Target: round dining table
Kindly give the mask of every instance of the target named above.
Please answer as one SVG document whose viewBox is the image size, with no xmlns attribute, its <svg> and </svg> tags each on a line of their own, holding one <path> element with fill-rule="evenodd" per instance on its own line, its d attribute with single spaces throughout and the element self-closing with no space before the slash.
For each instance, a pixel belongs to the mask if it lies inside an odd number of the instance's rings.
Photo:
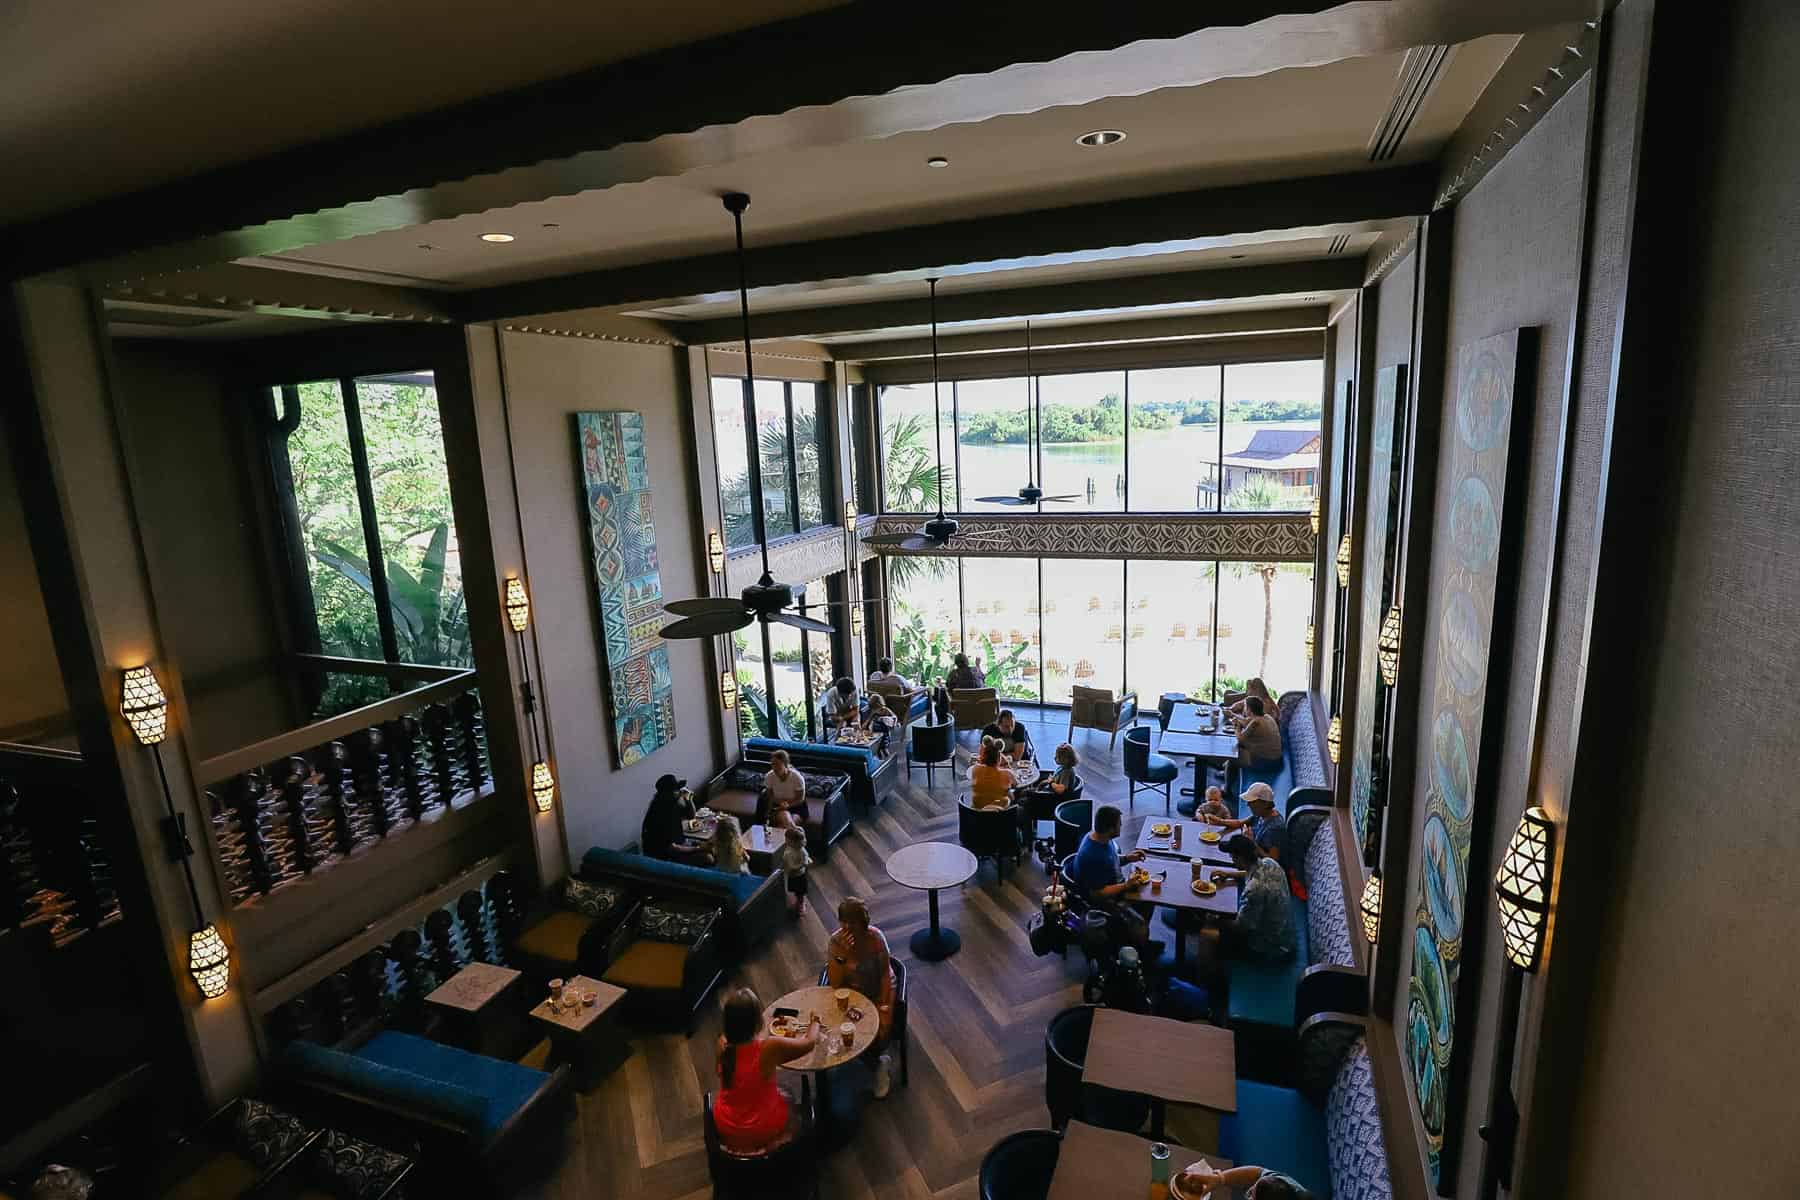
<svg viewBox="0 0 1800 1200">
<path fill-rule="evenodd" d="M 848 1143 L 859 1124 L 860 1112 L 856 1087 L 835 1088 L 832 1084 L 834 1070 L 858 1059 L 879 1035 L 880 1017 L 874 1002 L 855 989 L 848 989 L 847 1012 L 838 1012 L 834 988 L 817 986 L 795 988 L 764 1008 L 763 1028 L 766 1033 L 777 1009 L 793 1009 L 804 1026 L 816 1012 L 825 1026 L 821 1042 L 806 1055 L 782 1064 L 780 1069 L 800 1074 L 807 1082 L 816 1081 L 816 1135 L 821 1145 L 835 1148 Z M 854 1032 L 847 1045 L 840 1036 L 840 1028 L 848 1020 L 854 1025 Z"/>
<path fill-rule="evenodd" d="M 960 937 L 955 931 L 941 927 L 938 893 L 941 888 L 960 886 L 976 873 L 979 862 L 970 851 L 958 845 L 941 842 L 923 842 L 904 847 L 892 854 L 886 863 L 889 876 L 904 887 L 928 891 L 930 920 L 929 927 L 915 932 L 909 942 L 914 958 L 927 962 L 942 961 L 960 950 Z"/>
</svg>

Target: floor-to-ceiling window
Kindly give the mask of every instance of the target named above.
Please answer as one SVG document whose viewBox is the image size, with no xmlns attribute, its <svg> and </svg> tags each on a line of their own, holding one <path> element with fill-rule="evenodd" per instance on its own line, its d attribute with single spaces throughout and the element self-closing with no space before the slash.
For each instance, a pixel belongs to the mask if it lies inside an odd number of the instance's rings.
<svg viewBox="0 0 1800 1200">
<path fill-rule="evenodd" d="M 1068 703 L 1073 685 L 1120 690 L 1124 685 L 1124 632 L 1123 563 L 1116 560 L 1044 559 L 1041 563 L 1045 612 L 1041 621 L 1045 663 L 1042 699 L 1050 703 Z"/>
<path fill-rule="evenodd" d="M 1126 445 L 1125 440 L 1125 371 L 1042 376 L 1039 380 L 1041 403 L 1039 417 L 1043 487 L 1046 495 L 1071 495 L 1075 499 L 1044 505 L 1048 511 L 1090 512 L 1121 511 L 1125 508 Z"/>
<path fill-rule="evenodd" d="M 1219 567 L 1209 561 L 1133 561 L 1128 564 L 1129 619 L 1126 673 L 1146 708 L 1163 692 L 1178 691 L 1190 693 L 1211 682 L 1212 673 L 1214 582 Z"/>
<path fill-rule="evenodd" d="M 964 646 L 973 659 L 980 659 L 1002 698 L 1037 701 L 1040 695 L 1040 674 L 1038 564 L 1036 559 L 965 558 L 961 560 L 962 575 Z"/>
<path fill-rule="evenodd" d="M 1006 511 L 1013 506 L 982 501 L 982 497 L 1011 497 L 1036 476 L 1033 447 L 1029 445 L 1030 424 L 1027 413 L 1026 379 L 1020 378 L 967 381 L 954 384 L 956 402 L 958 507 L 963 511 Z"/>
<path fill-rule="evenodd" d="M 1316 492 L 1320 461 L 1323 375 L 1322 361 L 1230 364 L 1223 368 L 1224 409 L 1223 504 L 1227 510 L 1275 511 L 1308 509 Z"/>
<path fill-rule="evenodd" d="M 944 507 L 956 507 L 954 464 L 956 438 L 951 384 L 942 386 L 937 397 L 942 421 L 933 427 L 934 398 L 931 383 L 884 386 L 880 391 L 881 471 L 884 510 L 896 512 L 928 512 L 938 508 L 941 463 Z"/>
<path fill-rule="evenodd" d="M 772 540 L 839 520 L 842 511 L 825 499 L 832 491 L 824 387 L 815 383 L 757 379 L 754 388 L 755 428 L 745 429 L 741 378 L 718 376 L 712 379 L 712 412 L 716 469 L 728 547 L 755 545 L 748 475 L 750 456 L 754 452 L 761 473 L 762 506 L 767 536 Z"/>
<path fill-rule="evenodd" d="M 1130 371 L 1129 376 L 1131 421 L 1129 505 L 1132 510 L 1162 512 L 1213 511 L 1217 509 L 1221 367 L 1210 365 Z"/>
</svg>

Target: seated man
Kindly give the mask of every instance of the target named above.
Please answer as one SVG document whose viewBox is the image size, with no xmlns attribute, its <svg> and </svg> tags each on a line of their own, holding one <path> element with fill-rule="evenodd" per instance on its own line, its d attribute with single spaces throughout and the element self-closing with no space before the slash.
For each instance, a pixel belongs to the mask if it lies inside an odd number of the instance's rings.
<svg viewBox="0 0 1800 1200">
<path fill-rule="evenodd" d="M 1133 850 L 1122 855 L 1113 843 L 1121 831 L 1122 815 L 1115 805 L 1101 805 L 1094 811 L 1094 829 L 1083 838 L 1074 860 L 1074 883 L 1094 905 L 1108 912 L 1117 935 L 1142 950 L 1146 957 L 1152 958 L 1162 950 L 1162 943 L 1149 940 L 1146 918 L 1126 903 L 1136 895 L 1137 887 L 1125 881 L 1121 865 L 1136 862 L 1147 856 L 1144 850 Z"/>
<path fill-rule="evenodd" d="M 981 733 L 984 738 L 991 737 L 999 739 L 1005 752 L 1015 765 L 1034 762 L 1034 755 L 1027 732 L 1022 724 L 1016 720 L 1015 715 L 1010 709 L 1002 709 L 999 713 L 996 722 L 984 728 Z"/>
<path fill-rule="evenodd" d="M 1240 728 L 1237 737 L 1239 766 L 1250 769 L 1280 768 L 1282 761 L 1282 742 L 1279 724 L 1274 716 L 1270 715 L 1260 697 L 1251 694 L 1244 701 L 1249 717 Z"/>
<path fill-rule="evenodd" d="M 1233 879 L 1240 881 L 1238 918 L 1219 931 L 1220 949 L 1222 956 L 1276 963 L 1289 961 L 1296 952 L 1297 940 L 1286 873 L 1276 861 L 1261 854 L 1251 838 L 1238 833 L 1224 843 L 1236 869 L 1218 868 L 1209 873 L 1214 882 Z"/>
<path fill-rule="evenodd" d="M 873 685 L 879 683 L 897 685 L 903 692 L 912 690 L 913 684 L 903 676 L 895 671 L 893 660 L 888 657 L 883 657 L 878 662 L 876 671 L 870 673 L 867 678 L 868 684 Z"/>
<path fill-rule="evenodd" d="M 1267 783 L 1257 782 L 1245 790 L 1243 797 L 1251 815 L 1245 819 L 1216 819 L 1211 822 L 1230 830 L 1245 830 L 1254 840 L 1261 853 L 1279 862 L 1285 861 L 1287 829 L 1285 820 L 1276 808 L 1272 789 Z"/>
<path fill-rule="evenodd" d="M 936 720 L 940 722 L 949 720 L 951 715 L 950 694 L 952 690 L 980 689 L 986 686 L 983 676 L 971 667 L 966 654 L 960 652 L 954 656 L 954 665 L 942 684 L 933 691 L 932 701 Z"/>
<path fill-rule="evenodd" d="M 657 779 L 655 794 L 645 814 L 640 833 L 640 849 L 645 856 L 701 866 L 711 866 L 712 858 L 706 845 L 686 841 L 683 823 L 694 816 L 693 798 L 684 781 L 671 774 L 666 774 Z"/>
<path fill-rule="evenodd" d="M 855 683 L 848 676 L 837 680 L 831 689 L 826 692 L 823 703 L 823 714 L 827 728 L 836 728 L 843 725 L 860 723 L 860 704 Z"/>
</svg>

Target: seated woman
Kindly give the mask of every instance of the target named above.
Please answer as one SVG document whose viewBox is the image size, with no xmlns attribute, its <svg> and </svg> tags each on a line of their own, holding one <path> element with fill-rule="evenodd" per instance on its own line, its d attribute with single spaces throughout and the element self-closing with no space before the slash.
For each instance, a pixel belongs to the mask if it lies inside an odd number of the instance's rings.
<svg viewBox="0 0 1800 1200">
<path fill-rule="evenodd" d="M 716 821 L 711 847 L 714 868 L 734 874 L 749 874 L 748 852 L 743 843 L 741 830 L 736 817 L 730 814 L 720 814 Z"/>
<path fill-rule="evenodd" d="M 1263 679 L 1259 677 L 1253 677 L 1247 681 L 1245 694 L 1234 702 L 1225 706 L 1226 715 L 1236 724 L 1240 725 L 1247 722 L 1251 715 L 1248 706 L 1248 700 L 1254 696 L 1262 702 L 1265 712 L 1272 714 L 1277 711 L 1276 699 L 1271 695 Z"/>
<path fill-rule="evenodd" d="M 711 864 L 711 853 L 706 845 L 685 841 L 684 822 L 694 816 L 692 797 L 684 781 L 671 774 L 665 774 L 657 780 L 655 793 L 642 822 L 640 837 L 640 850 L 649 857 L 703 866 Z"/>
<path fill-rule="evenodd" d="M 806 779 L 802 773 L 791 767 L 790 756 L 785 749 L 777 749 L 770 756 L 770 770 L 764 775 L 764 786 L 768 807 L 766 823 L 773 828 L 784 829 L 803 824 L 806 813 Z"/>
<path fill-rule="evenodd" d="M 1244 701 L 1250 717 L 1239 726 L 1237 736 L 1238 766 L 1249 769 L 1278 769 L 1282 764 L 1282 738 L 1278 721 L 1265 709 L 1262 699 L 1252 695 Z"/>
<path fill-rule="evenodd" d="M 972 668 L 966 654 L 959 653 L 954 656 L 954 665 L 943 682 L 933 693 L 933 703 L 937 720 L 941 722 L 950 719 L 950 692 L 954 690 L 978 689 L 986 686 L 983 676 Z"/>
<path fill-rule="evenodd" d="M 828 941 L 827 983 L 832 988 L 852 988 L 875 1002 L 879 1019 L 879 1032 L 866 1053 L 875 1056 L 874 1091 L 876 1098 L 885 1098 L 891 1087 L 891 1063 L 885 1048 L 891 1035 L 895 998 L 895 984 L 887 941 L 881 930 L 871 924 L 867 907 L 862 899 L 852 896 L 840 900 L 837 910 L 840 925 Z"/>
<path fill-rule="evenodd" d="M 978 759 L 971 769 L 971 806 L 977 809 L 1008 807 L 1011 803 L 1011 790 L 1015 782 L 1014 776 L 1002 763 L 1002 743 L 997 737 L 983 737 Z"/>
<path fill-rule="evenodd" d="M 1250 1200 L 1312 1200 L 1313 1194 L 1291 1177 L 1259 1166 L 1250 1165 L 1233 1167 L 1223 1171 L 1215 1171 L 1202 1162 L 1185 1168 L 1178 1181 L 1183 1195 L 1194 1197 L 1217 1197 L 1222 1200 L 1241 1193 Z"/>
<path fill-rule="evenodd" d="M 762 1004 L 754 990 L 739 987 L 728 994 L 723 1003 L 723 1032 L 717 1044 L 716 1067 L 721 1086 L 713 1107 L 714 1124 L 723 1147 L 739 1155 L 764 1152 L 786 1141 L 793 1133 L 790 1102 L 775 1081 L 778 1066 L 812 1052 L 822 1033 L 817 1016 L 805 1034 L 798 1037 L 759 1036 L 763 1026 Z"/>
<path fill-rule="evenodd" d="M 1215 881 L 1240 880 L 1238 918 L 1219 932 L 1220 952 L 1224 957 L 1276 963 L 1290 961 L 1297 948 L 1297 935 L 1289 899 L 1289 885 L 1285 871 L 1274 859 L 1264 856 L 1250 837 L 1238 833 L 1224 843 L 1236 869 L 1216 868 L 1209 875 Z"/>
</svg>

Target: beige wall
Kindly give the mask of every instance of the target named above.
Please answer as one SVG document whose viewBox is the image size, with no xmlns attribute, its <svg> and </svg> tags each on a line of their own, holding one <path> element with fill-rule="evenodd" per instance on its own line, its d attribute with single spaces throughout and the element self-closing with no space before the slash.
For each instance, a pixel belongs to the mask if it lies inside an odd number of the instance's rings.
<svg viewBox="0 0 1800 1200">
<path fill-rule="evenodd" d="M 680 349 L 501 331 L 498 364 L 509 419 L 523 532 L 523 556 L 531 587 L 542 695 L 559 781 L 564 832 L 572 863 L 592 845 L 618 847 L 637 839 L 643 813 L 660 774 L 672 772 L 697 787 L 722 766 L 716 700 L 703 642 L 669 642 L 677 734 L 673 743 L 628 768 L 615 768 L 611 722 L 607 714 L 601 635 L 573 429 L 574 412 L 633 408 L 644 415 L 663 593 L 671 598 L 706 594 L 702 562 L 696 552 L 704 537 L 697 508 L 685 353 Z"/>
<path fill-rule="evenodd" d="M 1792 795 L 1800 769 L 1800 627 L 1793 604 L 1800 588 L 1800 335 L 1800 283 L 1793 247 L 1800 226 L 1800 109 L 1791 77 L 1800 55 L 1800 15 L 1789 2 L 1767 1 L 1706 10 L 1722 27 L 1722 87 L 1711 90 L 1675 143 L 1660 146 L 1693 180 L 1693 193 L 1667 198 L 1670 234 L 1666 294 L 1698 298 L 1670 326 L 1673 344 L 1651 346 L 1651 395 L 1619 398 L 1651 419 L 1666 419 L 1673 472 L 1659 481 L 1666 508 L 1643 513 L 1667 532 L 1645 575 L 1644 602 L 1652 615 L 1643 651 L 1649 662 L 1636 694 L 1615 696 L 1621 732 L 1645 750 L 1636 774 L 1600 803 L 1615 806 L 1619 823 L 1612 897 L 1574 1091 L 1566 1195 L 1800 1196 L 1800 1144 L 1792 1136 L 1800 1047 L 1795 1035 L 1800 962 L 1792 929 L 1800 900 L 1800 810 Z M 1724 738 L 1695 735 L 1719 720 L 1721 697 L 1749 703 Z"/>
<path fill-rule="evenodd" d="M 73 733 L 67 714 L 67 702 L 27 534 L 26 515 L 15 481 L 12 453 L 4 424 L 0 424 L 0 613 L 5 613 L 4 632 L 0 634 L 0 739 L 73 747 Z"/>
<path fill-rule="evenodd" d="M 1316 658 L 1322 702 L 1328 719 L 1330 713 L 1333 664 L 1337 649 L 1336 615 L 1339 598 L 1333 563 L 1343 527 L 1341 516 L 1345 485 L 1343 447 L 1353 431 L 1347 423 L 1349 412 L 1344 402 L 1345 384 L 1355 379 L 1357 347 L 1357 317 L 1359 300 L 1353 298 L 1327 332 L 1332 344 L 1330 461 L 1324 467 L 1328 485 L 1321 516 L 1319 561 L 1315 568 L 1315 579 L 1323 597 L 1320 621 L 1316 629 Z"/>
</svg>

